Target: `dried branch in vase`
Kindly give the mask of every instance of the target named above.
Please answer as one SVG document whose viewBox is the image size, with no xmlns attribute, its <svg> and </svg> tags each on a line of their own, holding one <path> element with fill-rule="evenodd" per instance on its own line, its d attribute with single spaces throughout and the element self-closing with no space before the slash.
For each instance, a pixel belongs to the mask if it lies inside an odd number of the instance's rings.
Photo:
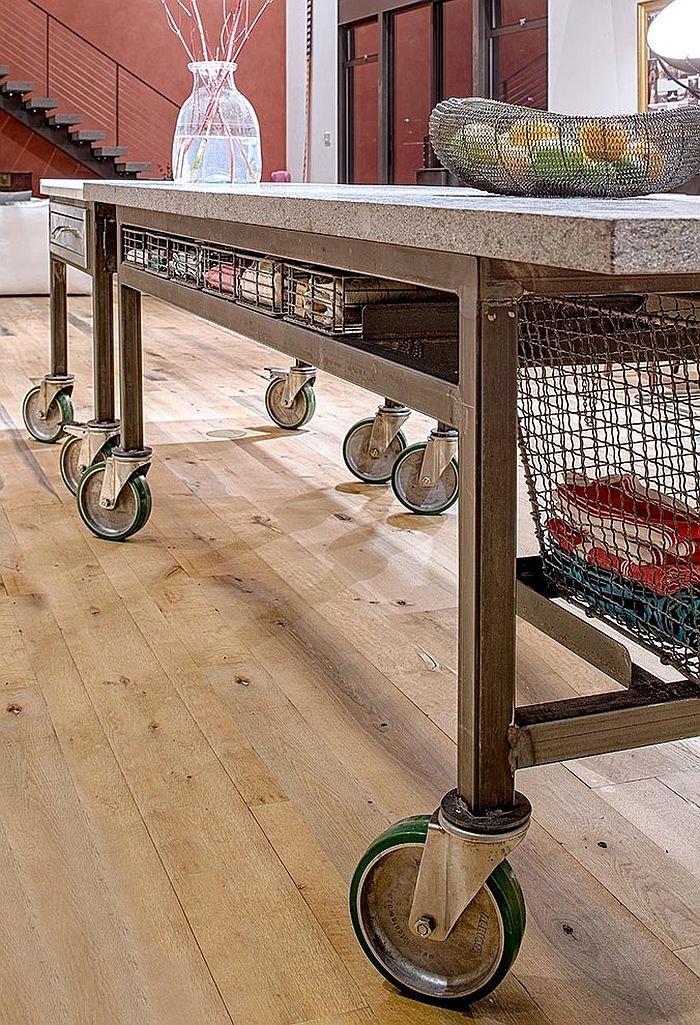
<svg viewBox="0 0 700 1025">
<path fill-rule="evenodd" d="M 264 0 L 258 10 L 251 12 L 251 0 L 222 0 L 221 15 L 221 24 L 215 48 L 211 46 L 210 37 L 201 14 L 199 0 L 160 0 L 169 27 L 179 40 L 191 62 L 212 60 L 235 62 L 266 11 L 275 0 Z M 188 25 L 188 33 L 184 30 L 183 25 Z"/>
</svg>

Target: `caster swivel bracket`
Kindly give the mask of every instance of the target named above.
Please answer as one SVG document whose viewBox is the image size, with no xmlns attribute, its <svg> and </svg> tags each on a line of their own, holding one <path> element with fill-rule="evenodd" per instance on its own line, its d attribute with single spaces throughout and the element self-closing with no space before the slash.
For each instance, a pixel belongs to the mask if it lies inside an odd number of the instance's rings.
<svg viewBox="0 0 700 1025">
<path fill-rule="evenodd" d="M 425 487 L 433 487 L 440 479 L 458 450 L 458 431 L 451 429 L 445 430 L 434 430 L 428 439 L 419 474 L 420 483 Z"/>
<path fill-rule="evenodd" d="M 104 423 L 91 421 L 87 423 L 79 423 L 75 422 L 64 425 L 64 431 L 67 435 L 81 439 L 78 466 L 79 472 L 82 473 L 93 464 L 97 456 L 112 438 L 118 437 L 120 430 L 120 422 Z"/>
<path fill-rule="evenodd" d="M 64 393 L 70 394 L 72 390 L 75 379 L 73 375 L 49 375 L 42 378 L 39 384 L 39 402 L 37 411 L 39 419 L 44 420 L 51 405 L 54 401 L 57 395 Z"/>
<path fill-rule="evenodd" d="M 130 478 L 143 469 L 145 474 L 150 466 L 152 454 L 150 449 L 128 452 L 115 448 L 106 460 L 104 476 L 99 501 L 100 508 L 111 509 L 115 508 L 120 495 Z"/>
<path fill-rule="evenodd" d="M 276 379 L 284 381 L 284 386 L 282 398 L 282 406 L 287 409 L 291 408 L 297 395 L 307 383 L 314 383 L 318 374 L 318 368 L 308 365 L 285 368 L 266 367 L 272 381 Z"/>
<path fill-rule="evenodd" d="M 506 831 L 494 833 L 483 833 L 461 827 L 448 819 L 442 809 L 438 809 L 431 820 L 419 870 L 408 926 L 419 937 L 441 942 L 447 938 L 466 908 L 484 885 L 493 871 L 523 841 L 529 826 L 529 816 Z"/>
<path fill-rule="evenodd" d="M 389 402 L 379 407 L 372 425 L 369 443 L 369 454 L 371 458 L 379 458 L 386 453 L 402 427 L 410 415 L 410 410 L 405 406 Z"/>
</svg>

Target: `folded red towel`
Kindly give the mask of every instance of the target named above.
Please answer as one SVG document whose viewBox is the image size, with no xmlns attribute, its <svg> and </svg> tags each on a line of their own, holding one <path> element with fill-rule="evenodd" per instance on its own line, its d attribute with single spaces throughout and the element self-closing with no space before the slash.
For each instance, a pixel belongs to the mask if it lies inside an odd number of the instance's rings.
<svg viewBox="0 0 700 1025">
<path fill-rule="evenodd" d="M 561 520 L 551 519 L 548 524 L 549 533 L 562 550 L 581 559 L 590 565 L 612 572 L 625 579 L 639 582 L 658 595 L 672 596 L 683 590 L 691 588 L 700 588 L 700 564 L 686 561 L 681 562 L 670 556 L 664 565 L 656 565 L 637 563 L 605 548 L 591 543 L 582 532 L 572 528 Z"/>
<path fill-rule="evenodd" d="M 581 534 L 581 539 L 573 543 L 577 549 L 584 543 L 586 548 L 599 547 L 623 560 L 642 565 L 663 566 L 673 563 L 700 563 L 700 514 L 681 502 L 670 499 L 647 487 L 631 475 L 611 476 L 590 480 L 577 474 L 572 474 L 555 489 L 556 518 L 574 535 Z M 563 528 L 560 524 L 556 529 L 561 535 Z"/>
</svg>

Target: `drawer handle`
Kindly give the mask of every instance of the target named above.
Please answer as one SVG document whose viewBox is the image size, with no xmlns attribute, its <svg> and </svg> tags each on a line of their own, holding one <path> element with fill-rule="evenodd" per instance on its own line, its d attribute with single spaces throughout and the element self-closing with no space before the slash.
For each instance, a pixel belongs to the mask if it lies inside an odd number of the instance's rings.
<svg viewBox="0 0 700 1025">
<path fill-rule="evenodd" d="M 50 236 L 51 240 L 57 240 L 60 235 L 65 232 L 73 235 L 77 238 L 82 240 L 82 234 L 80 230 L 66 225 L 59 225 L 52 229 Z"/>
</svg>

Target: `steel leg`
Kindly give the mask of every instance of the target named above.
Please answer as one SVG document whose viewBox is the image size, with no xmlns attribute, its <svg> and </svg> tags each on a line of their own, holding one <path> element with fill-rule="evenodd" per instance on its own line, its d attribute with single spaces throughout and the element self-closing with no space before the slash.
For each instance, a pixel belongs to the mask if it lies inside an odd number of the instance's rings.
<svg viewBox="0 0 700 1025">
<path fill-rule="evenodd" d="M 50 377 L 67 377 L 67 271 L 66 264 L 51 255 L 50 262 L 50 340 L 51 344 Z"/>
<path fill-rule="evenodd" d="M 98 206 L 95 212 L 95 237 L 93 279 L 93 370 L 94 392 L 94 420 L 100 424 L 114 424 L 115 420 L 113 276 L 115 269 L 116 240 L 114 214 Z"/>
<path fill-rule="evenodd" d="M 465 404 L 460 433 L 459 577 L 458 796 L 474 816 L 514 807 L 514 780 L 508 757 L 507 731 L 513 720 L 515 697 L 515 575 L 517 524 L 517 321 L 515 307 L 480 304 L 474 346 L 462 345 L 462 376 Z"/>
<path fill-rule="evenodd" d="M 120 380 L 120 399 L 122 430 L 122 447 L 125 451 L 134 450 L 143 450 L 143 396 L 142 349 L 141 294 L 127 285 L 119 284 L 119 321 L 120 327 L 119 350 Z"/>
<path fill-rule="evenodd" d="M 141 292 L 120 283 L 119 290 L 119 319 L 120 327 L 119 350 L 121 422 L 121 445 L 114 448 L 106 462 L 100 490 L 99 505 L 101 509 L 110 510 L 117 506 L 121 494 L 129 480 L 140 471 L 146 473 L 151 463 L 151 450 L 144 447 L 143 410 L 142 332 L 141 311 Z"/>
<path fill-rule="evenodd" d="M 515 306 L 479 304 L 476 323 L 469 317 L 469 305 L 463 302 L 461 360 L 461 378 L 464 401 L 459 429 L 460 467 L 459 560 L 458 788 L 446 795 L 431 822 L 423 851 L 409 921 L 410 929 L 422 939 L 444 942 L 493 871 L 524 838 L 530 819 L 530 802 L 514 791 L 514 776 L 509 756 L 508 730 L 513 721 L 515 700 L 515 654 L 517 499 L 517 319 Z"/>
</svg>

